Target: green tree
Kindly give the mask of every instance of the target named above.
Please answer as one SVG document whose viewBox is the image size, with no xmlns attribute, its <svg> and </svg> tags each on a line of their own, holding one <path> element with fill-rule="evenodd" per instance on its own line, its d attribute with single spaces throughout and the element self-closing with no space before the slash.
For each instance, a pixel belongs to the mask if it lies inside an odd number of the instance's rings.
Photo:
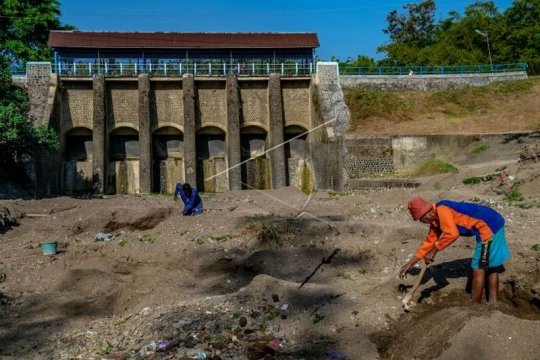
<svg viewBox="0 0 540 360">
<path fill-rule="evenodd" d="M 28 96 L 25 90 L 12 85 L 11 80 L 11 74 L 9 70 L 9 63 L 6 58 L 0 58 L 0 166 L 9 166 L 17 164 L 26 157 L 31 156 L 32 148 L 37 145 L 41 145 L 46 146 L 52 149 L 59 149 L 59 143 L 58 137 L 54 131 L 43 126 L 34 127 L 33 120 L 28 115 L 29 105 Z"/>
<path fill-rule="evenodd" d="M 509 31 L 505 40 L 508 46 L 507 51 L 507 57 L 519 61 L 528 63 L 530 72 L 536 74 L 540 73 L 540 0 L 515 0 L 512 6 L 507 9 L 503 15 L 504 23 Z"/>
<path fill-rule="evenodd" d="M 47 40 L 50 29 L 74 29 L 74 27 L 69 25 L 62 25 L 60 21 L 60 4 L 58 0 L 0 0 L 0 56 L 6 56 L 11 62 L 20 61 L 39 61 L 50 60 L 52 55 L 50 48 L 47 45 Z"/>
</svg>

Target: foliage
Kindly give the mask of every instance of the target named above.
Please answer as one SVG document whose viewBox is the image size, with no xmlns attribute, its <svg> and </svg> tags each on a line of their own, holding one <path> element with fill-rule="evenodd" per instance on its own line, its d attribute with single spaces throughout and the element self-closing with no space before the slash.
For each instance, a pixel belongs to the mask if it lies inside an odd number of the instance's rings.
<svg viewBox="0 0 540 360">
<path fill-rule="evenodd" d="M 60 2 L 57 0 L 0 0 L 1 17 L 0 20 L 0 56 L 7 58 L 10 62 L 23 61 L 41 61 L 50 60 L 52 55 L 51 49 L 47 45 L 47 41 L 49 30 L 53 29 L 68 30 L 75 28 L 69 25 L 62 26 L 60 20 Z"/>
<path fill-rule="evenodd" d="M 429 157 L 424 160 L 412 174 L 414 176 L 429 176 L 444 173 L 457 173 L 458 169 L 453 165 L 441 159 L 434 157 Z"/>
<path fill-rule="evenodd" d="M 471 151 L 471 153 L 476 154 L 478 154 L 486 151 L 489 149 L 489 145 L 486 145 L 488 144 L 482 142 L 475 145 Z"/>
<path fill-rule="evenodd" d="M 505 196 L 505 200 L 509 202 L 517 202 L 525 200 L 523 195 L 519 189 L 519 185 L 520 184 L 516 183 L 512 186 L 510 193 L 509 191 Z"/>
<path fill-rule="evenodd" d="M 514 0 L 513 4 L 502 13 L 498 10 L 493 1 L 477 1 L 466 7 L 463 15 L 453 11 L 446 17 L 435 23 L 434 15 L 436 10 L 434 0 L 426 0 L 419 3 L 413 3 L 403 6 L 403 13 L 393 9 L 386 17 L 387 27 L 383 30 L 389 37 L 389 42 L 378 47 L 378 51 L 386 54 L 386 58 L 380 61 L 379 65 L 403 66 L 420 65 L 441 65 L 490 63 L 487 42 L 489 38 L 491 54 L 493 63 L 527 62 L 529 74 L 540 74 L 540 0 Z M 488 39 L 481 35 L 476 30 L 488 34 Z"/>
</svg>

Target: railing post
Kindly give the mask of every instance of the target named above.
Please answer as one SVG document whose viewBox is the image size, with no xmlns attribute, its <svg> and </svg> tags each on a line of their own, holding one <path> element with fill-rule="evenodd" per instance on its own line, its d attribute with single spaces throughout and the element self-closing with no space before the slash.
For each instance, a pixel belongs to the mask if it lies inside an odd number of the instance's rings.
<svg viewBox="0 0 540 360">
<path fill-rule="evenodd" d="M 252 75 L 256 74 L 255 73 L 255 65 L 256 64 L 252 63 Z"/>
<path fill-rule="evenodd" d="M 73 62 L 73 75 L 76 76 L 76 64 L 77 63 Z"/>
<path fill-rule="evenodd" d="M 167 76 L 167 63 L 164 63 L 164 75 Z"/>
<path fill-rule="evenodd" d="M 422 75 L 423 75 L 424 70 L 423 72 L 423 66 L 420 66 L 420 71 L 419 71 L 421 76 Z"/>
<path fill-rule="evenodd" d="M 89 67 L 88 66 L 89 72 L 90 77 L 92 74 L 92 63 L 88 63 Z"/>
<path fill-rule="evenodd" d="M 281 74 L 283 77 L 284 73 L 284 63 L 281 63 Z"/>
<path fill-rule="evenodd" d="M 444 67 L 442 66 L 441 65 L 440 70 L 441 75 L 444 75 Z"/>
<path fill-rule="evenodd" d="M 209 75 L 212 75 L 212 65 L 210 62 L 208 65 L 209 73 Z"/>
<path fill-rule="evenodd" d="M 237 63 L 237 74 L 240 75 L 241 67 L 240 68 L 240 63 Z"/>
<path fill-rule="evenodd" d="M 312 74 L 313 72 L 313 64 L 311 61 L 309 64 L 309 73 Z"/>
<path fill-rule="evenodd" d="M 179 63 L 179 75 L 182 75 L 182 63 Z"/>
<path fill-rule="evenodd" d="M 105 74 L 108 74 L 108 63 L 105 63 Z"/>
<path fill-rule="evenodd" d="M 267 75 L 270 74 L 270 65 L 271 64 L 267 63 Z"/>
<path fill-rule="evenodd" d="M 378 68 L 379 74 L 381 77 L 382 73 L 382 67 L 380 66 Z"/>
<path fill-rule="evenodd" d="M 152 71 L 152 63 L 151 62 L 149 64 L 148 71 L 149 75 Z"/>
<path fill-rule="evenodd" d="M 197 64 L 195 61 L 193 69 L 194 75 L 198 74 L 197 73 Z"/>
<path fill-rule="evenodd" d="M 298 76 L 298 64 L 296 61 L 295 66 L 295 75 Z"/>
<path fill-rule="evenodd" d="M 123 75 L 123 64 L 121 61 L 120 66 L 120 74 Z"/>
</svg>

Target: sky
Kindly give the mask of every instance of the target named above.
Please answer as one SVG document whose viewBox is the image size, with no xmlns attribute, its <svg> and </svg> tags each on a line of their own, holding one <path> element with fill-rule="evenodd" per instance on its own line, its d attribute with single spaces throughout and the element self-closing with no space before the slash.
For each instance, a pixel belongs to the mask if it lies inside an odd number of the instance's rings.
<svg viewBox="0 0 540 360">
<path fill-rule="evenodd" d="M 76 26 L 79 30 L 110 31 L 163 31 L 186 32 L 317 32 L 321 47 L 315 52 L 323 61 L 335 56 L 342 59 L 359 55 L 366 55 L 380 60 L 384 55 L 377 53 L 377 47 L 388 41 L 387 35 L 383 33 L 386 23 L 385 19 L 388 13 L 394 9 L 401 10 L 405 4 L 415 2 L 411 0 L 342 0 L 336 3 L 328 0 L 275 0 L 271 1 L 253 0 L 239 0 L 235 1 L 221 0 L 143 0 L 61 0 L 62 22 Z M 436 21 L 447 17 L 449 11 L 462 12 L 473 0 L 436 0 Z M 495 0 L 494 2 L 501 12 L 511 5 L 512 0 Z"/>
</svg>

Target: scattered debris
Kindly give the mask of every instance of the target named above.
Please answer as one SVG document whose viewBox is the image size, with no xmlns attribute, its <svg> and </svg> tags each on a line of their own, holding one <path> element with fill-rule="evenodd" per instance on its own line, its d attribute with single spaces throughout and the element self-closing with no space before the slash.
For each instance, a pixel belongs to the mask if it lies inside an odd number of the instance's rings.
<svg viewBox="0 0 540 360">
<path fill-rule="evenodd" d="M 332 259 L 340 250 L 338 247 L 336 250 L 335 248 L 331 255 L 326 258 L 323 258 L 320 264 L 317 265 L 317 266 L 311 274 L 306 277 L 299 287 L 300 288 L 302 288 L 315 274 L 323 264 L 330 264 Z"/>
<path fill-rule="evenodd" d="M 115 236 L 111 233 L 98 232 L 94 237 L 94 241 L 102 241 L 109 242 L 114 240 Z"/>
</svg>

